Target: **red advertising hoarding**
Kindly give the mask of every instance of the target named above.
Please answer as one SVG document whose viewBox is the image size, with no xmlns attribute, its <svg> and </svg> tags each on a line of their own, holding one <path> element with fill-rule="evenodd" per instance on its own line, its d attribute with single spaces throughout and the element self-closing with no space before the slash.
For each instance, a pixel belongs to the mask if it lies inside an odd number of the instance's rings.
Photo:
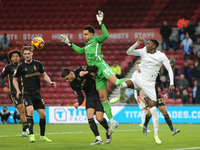
<svg viewBox="0 0 200 150">
<path fill-rule="evenodd" d="M 7 33 L 8 38 L 9 36 L 10 41 L 29 41 L 38 36 L 43 38 L 45 42 L 46 41 L 59 41 L 60 39 L 60 34 L 66 34 L 72 42 L 83 41 L 83 31 L 81 30 L 19 30 L 12 30 L 14 31 L 9 30 L 7 31 L 0 31 L 0 36 L 2 37 L 4 33 Z M 145 38 L 145 40 L 148 40 L 152 38 L 159 40 L 157 41 L 162 41 L 161 35 L 160 34 L 159 29 L 110 29 L 108 30 L 109 34 L 109 38 L 105 41 L 121 41 L 132 40 L 134 41 L 141 37 Z M 102 32 L 99 28 L 94 35 L 98 35 L 97 36 L 102 34 Z"/>
</svg>

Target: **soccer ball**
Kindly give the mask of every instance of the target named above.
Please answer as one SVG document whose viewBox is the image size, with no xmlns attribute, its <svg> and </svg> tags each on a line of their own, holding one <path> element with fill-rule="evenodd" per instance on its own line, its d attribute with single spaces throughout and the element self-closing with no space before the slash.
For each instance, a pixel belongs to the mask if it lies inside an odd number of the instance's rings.
<svg viewBox="0 0 200 150">
<path fill-rule="evenodd" d="M 44 40 L 40 37 L 36 37 L 34 38 L 33 38 L 31 42 L 31 46 L 35 48 L 37 50 L 39 50 L 43 48 L 44 44 Z"/>
</svg>

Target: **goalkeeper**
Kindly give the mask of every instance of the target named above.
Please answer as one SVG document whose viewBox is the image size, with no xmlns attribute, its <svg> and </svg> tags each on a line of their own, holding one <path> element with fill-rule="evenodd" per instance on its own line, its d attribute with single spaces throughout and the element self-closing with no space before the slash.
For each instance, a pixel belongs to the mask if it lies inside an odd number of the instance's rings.
<svg viewBox="0 0 200 150">
<path fill-rule="evenodd" d="M 107 134 L 109 135 L 113 132 L 116 127 L 118 127 L 119 123 L 114 120 L 111 110 L 111 107 L 107 99 L 108 93 L 108 83 L 107 81 L 111 82 L 112 84 L 119 85 L 124 81 L 128 79 L 127 78 L 119 79 L 115 76 L 109 65 L 103 60 L 103 56 L 101 53 L 101 48 L 102 42 L 103 42 L 107 39 L 109 35 L 107 30 L 104 24 L 103 23 L 103 12 L 99 10 L 97 16 L 96 14 L 97 20 L 98 22 L 101 27 L 103 34 L 99 36 L 94 36 L 95 30 L 93 26 L 88 25 L 83 28 L 83 34 L 85 41 L 85 47 L 81 48 L 70 42 L 67 36 L 65 35 L 61 35 L 61 42 L 63 42 L 72 47 L 77 53 L 81 54 L 85 54 L 88 66 L 92 66 L 94 65 L 99 68 L 98 69 L 95 73 L 96 79 L 96 88 L 98 91 L 101 103 L 102 103 L 105 112 L 110 121 L 110 132 Z"/>
</svg>

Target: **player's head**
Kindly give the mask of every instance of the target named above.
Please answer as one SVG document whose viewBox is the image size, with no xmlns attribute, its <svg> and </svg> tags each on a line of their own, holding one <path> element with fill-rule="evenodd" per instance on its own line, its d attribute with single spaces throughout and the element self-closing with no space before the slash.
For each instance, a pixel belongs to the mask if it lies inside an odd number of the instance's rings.
<svg viewBox="0 0 200 150">
<path fill-rule="evenodd" d="M 141 64 L 141 61 L 139 60 L 138 59 L 135 63 L 135 67 L 138 73 L 139 72 L 140 74 L 141 71 L 139 67 L 139 64 Z"/>
<path fill-rule="evenodd" d="M 94 36 L 95 30 L 95 28 L 93 26 L 89 25 L 88 25 L 83 28 L 83 32 L 84 38 L 86 42 L 93 36 Z"/>
<path fill-rule="evenodd" d="M 17 49 L 13 50 L 12 50 L 8 53 L 8 57 L 11 62 L 17 65 L 19 62 L 21 58 L 21 52 Z"/>
<path fill-rule="evenodd" d="M 147 44 L 146 46 L 148 54 L 149 53 L 155 53 L 158 46 L 159 46 L 159 42 L 155 39 L 150 39 Z"/>
<path fill-rule="evenodd" d="M 64 68 L 61 73 L 61 77 L 67 82 L 71 83 L 76 77 L 74 73 L 75 72 L 73 72 L 68 68 Z"/>
<path fill-rule="evenodd" d="M 21 51 L 23 55 L 23 57 L 24 57 L 26 62 L 31 62 L 32 60 L 33 52 L 34 48 L 31 46 L 23 46 L 23 49 L 22 47 Z"/>
</svg>

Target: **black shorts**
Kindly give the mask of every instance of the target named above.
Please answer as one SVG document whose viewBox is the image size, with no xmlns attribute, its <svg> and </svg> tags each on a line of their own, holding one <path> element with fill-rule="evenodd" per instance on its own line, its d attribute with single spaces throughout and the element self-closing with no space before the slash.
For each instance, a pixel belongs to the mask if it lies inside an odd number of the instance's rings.
<svg viewBox="0 0 200 150">
<path fill-rule="evenodd" d="M 161 94 L 157 94 L 157 102 L 156 107 L 162 106 L 166 105 L 165 104 L 161 96 L 159 95 Z"/>
<path fill-rule="evenodd" d="M 9 95 L 10 100 L 12 101 L 15 107 L 17 107 L 17 105 L 22 104 L 23 104 L 23 100 L 21 95 L 19 96 L 19 100 L 16 96 L 16 92 L 12 92 L 11 90 L 11 93 Z"/>
<path fill-rule="evenodd" d="M 32 105 L 34 109 L 34 110 L 41 109 L 45 109 L 45 104 L 41 95 L 40 92 L 36 92 L 38 93 L 24 93 L 23 100 L 24 98 L 24 103 L 25 107 L 30 106 Z"/>
<path fill-rule="evenodd" d="M 165 104 L 161 96 L 159 95 L 161 94 L 157 94 L 157 102 L 156 107 L 158 108 L 160 106 L 164 106 Z M 145 99 L 145 104 L 146 108 L 150 106 L 149 105 L 146 98 Z"/>
<path fill-rule="evenodd" d="M 86 111 L 88 108 L 92 108 L 96 110 L 97 111 L 105 112 L 104 111 L 103 107 L 100 101 L 98 93 L 90 96 L 86 96 Z"/>
</svg>

